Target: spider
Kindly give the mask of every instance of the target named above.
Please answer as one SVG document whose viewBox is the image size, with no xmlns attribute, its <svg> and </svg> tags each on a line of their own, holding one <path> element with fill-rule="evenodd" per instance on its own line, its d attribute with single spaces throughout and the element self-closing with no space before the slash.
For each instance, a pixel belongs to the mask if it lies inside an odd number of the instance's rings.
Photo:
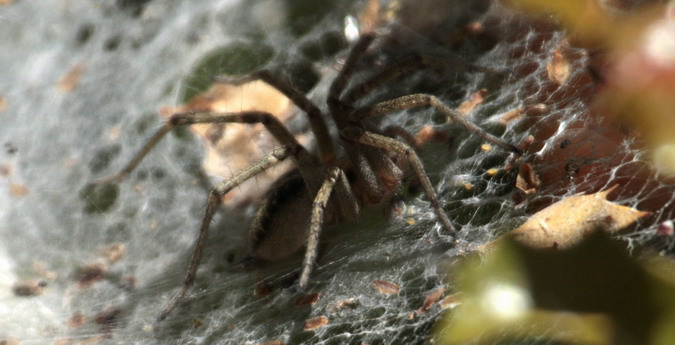
<svg viewBox="0 0 675 345">
<path fill-rule="evenodd" d="M 289 158 L 294 161 L 296 169 L 275 182 L 261 202 L 249 230 L 249 249 L 252 257 L 270 262 L 286 257 L 306 247 L 298 286 L 301 290 L 307 286 L 317 254 L 320 233 L 324 223 L 331 224 L 358 218 L 362 207 L 380 204 L 391 198 L 403 180 L 405 166 L 409 165 L 419 181 L 436 214 L 437 219 L 448 232 L 454 232 L 454 227 L 444 212 L 420 160 L 412 147 L 402 141 L 377 133 L 366 119 L 418 107 L 433 107 L 471 132 L 504 149 L 519 153 L 518 148 L 486 132 L 446 105 L 435 96 L 427 94 L 412 94 L 366 106 L 355 107 L 355 103 L 374 89 L 404 73 L 420 66 L 448 65 L 446 61 L 418 55 L 400 61 L 347 89 L 357 63 L 375 38 L 375 34 L 366 33 L 361 36 L 351 49 L 343 66 L 329 88 L 327 102 L 329 113 L 337 128 L 346 158 L 337 160 L 336 152 L 321 110 L 302 93 L 267 70 L 259 71 L 241 79 L 217 78 L 216 82 L 239 83 L 254 80 L 261 80 L 271 85 L 293 101 L 298 108 L 307 114 L 311 129 L 316 139 L 318 155 L 314 155 L 304 148 L 281 122 L 271 114 L 259 111 L 249 111 L 230 113 L 206 113 L 196 112 L 176 113 L 158 130 L 120 172 L 96 182 L 101 183 L 118 182 L 126 177 L 167 133 L 174 128 L 196 124 L 231 123 L 251 124 L 262 123 L 280 145 L 262 159 L 216 185 L 209 193 L 207 206 L 183 284 L 159 315 L 158 320 L 166 318 L 185 296 L 189 288 L 193 284 L 212 219 L 225 194 L 257 174 Z"/>
</svg>

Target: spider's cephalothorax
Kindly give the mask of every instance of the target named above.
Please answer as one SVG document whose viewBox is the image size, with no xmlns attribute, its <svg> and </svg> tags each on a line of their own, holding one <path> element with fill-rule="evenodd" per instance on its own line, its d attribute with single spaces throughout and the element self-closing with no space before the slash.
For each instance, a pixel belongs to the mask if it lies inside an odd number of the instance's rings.
<svg viewBox="0 0 675 345">
<path fill-rule="evenodd" d="M 318 156 L 309 153 L 277 118 L 267 112 L 249 111 L 234 113 L 178 113 L 173 116 L 120 172 L 101 181 L 117 181 L 127 176 L 160 140 L 175 127 L 209 123 L 262 123 L 281 145 L 261 160 L 215 186 L 209 194 L 208 204 L 183 285 L 159 316 L 160 320 L 166 317 L 184 296 L 194 280 L 212 218 L 225 194 L 246 180 L 290 157 L 297 168 L 275 183 L 264 199 L 252 223 L 250 234 L 250 252 L 255 259 L 278 260 L 306 247 L 299 284 L 302 289 L 307 285 L 317 253 L 319 234 L 324 223 L 330 224 L 358 218 L 362 207 L 380 203 L 390 198 L 404 178 L 404 165 L 412 168 L 443 227 L 452 232 L 453 226 L 441 207 L 433 188 L 415 151 L 402 141 L 370 131 L 370 126 L 365 125 L 368 118 L 417 107 L 433 107 L 468 130 L 501 147 L 514 152 L 520 152 L 516 147 L 484 131 L 464 118 L 433 95 L 416 94 L 399 97 L 372 105 L 360 107 L 353 106 L 360 98 L 404 72 L 420 66 L 448 64 L 428 57 L 417 56 L 400 61 L 369 78 L 346 89 L 356 64 L 375 38 L 373 34 L 365 34 L 355 43 L 342 69 L 330 86 L 327 103 L 331 118 L 337 127 L 346 158 L 338 160 L 321 110 L 303 94 L 267 71 L 260 71 L 245 78 L 220 80 L 220 82 L 239 83 L 255 79 L 261 79 L 285 94 L 300 109 L 307 114 L 317 143 Z"/>
</svg>

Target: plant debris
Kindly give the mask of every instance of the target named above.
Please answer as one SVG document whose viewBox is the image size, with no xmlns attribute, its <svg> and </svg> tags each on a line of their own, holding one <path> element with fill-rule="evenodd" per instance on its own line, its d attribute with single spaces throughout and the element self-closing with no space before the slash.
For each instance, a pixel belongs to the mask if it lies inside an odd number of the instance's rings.
<svg viewBox="0 0 675 345">
<path fill-rule="evenodd" d="M 46 281 L 40 280 L 25 280 L 27 281 L 18 282 L 13 285 L 12 290 L 15 296 L 25 297 L 36 296 L 42 294 L 44 288 L 48 285 Z"/>
<path fill-rule="evenodd" d="M 608 189 L 594 194 L 584 195 L 577 195 L 565 198 L 540 211 L 533 215 L 522 225 L 509 234 L 520 242 L 536 248 L 551 248 L 558 249 L 567 248 L 578 243 L 586 236 L 599 228 L 609 233 L 615 233 L 631 225 L 641 218 L 650 215 L 650 213 L 617 204 L 607 200 L 607 195 L 617 189 L 619 185 L 615 185 Z"/>
<path fill-rule="evenodd" d="M 103 263 L 97 262 L 88 265 L 79 269 L 75 275 L 75 279 L 79 288 L 84 288 L 88 287 L 94 283 L 101 280 L 106 276 L 107 272 L 107 266 Z"/>
<path fill-rule="evenodd" d="M 400 290 L 400 286 L 392 282 L 384 280 L 374 280 L 371 282 L 371 286 L 376 289 L 381 293 L 387 295 L 393 295 L 397 294 Z"/>
<path fill-rule="evenodd" d="M 318 329 L 323 327 L 327 325 L 329 322 L 328 318 L 325 316 L 319 316 L 305 321 L 304 328 L 302 328 L 306 331 L 310 331 Z"/>
</svg>

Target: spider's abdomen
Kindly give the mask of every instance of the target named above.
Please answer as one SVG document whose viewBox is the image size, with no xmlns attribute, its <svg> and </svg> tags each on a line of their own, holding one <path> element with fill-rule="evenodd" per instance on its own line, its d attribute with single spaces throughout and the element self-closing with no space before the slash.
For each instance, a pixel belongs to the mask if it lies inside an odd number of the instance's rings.
<svg viewBox="0 0 675 345">
<path fill-rule="evenodd" d="M 297 171 L 292 171 L 284 176 L 272 186 L 260 205 L 252 224 L 249 234 L 249 240 L 252 257 L 268 261 L 281 259 L 289 256 L 304 247 L 307 237 L 312 201 L 301 176 Z"/>
</svg>

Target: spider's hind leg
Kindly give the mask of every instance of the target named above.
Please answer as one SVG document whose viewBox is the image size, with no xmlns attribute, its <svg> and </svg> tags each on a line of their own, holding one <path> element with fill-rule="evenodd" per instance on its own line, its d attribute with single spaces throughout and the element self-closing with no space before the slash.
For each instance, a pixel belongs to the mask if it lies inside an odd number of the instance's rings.
<svg viewBox="0 0 675 345">
<path fill-rule="evenodd" d="M 201 259 L 202 253 L 214 214 L 222 202 L 222 197 L 234 188 L 263 171 L 281 162 L 291 154 L 290 150 L 284 145 L 273 150 L 274 151 L 256 163 L 243 170 L 231 178 L 224 181 L 215 186 L 211 191 L 208 198 L 208 204 L 200 228 L 199 235 L 195 243 L 195 246 L 182 287 L 172 298 L 163 310 L 158 317 L 158 321 L 165 319 L 169 314 L 180 302 L 184 297 L 189 287 L 193 284 L 198 267 Z"/>
</svg>

